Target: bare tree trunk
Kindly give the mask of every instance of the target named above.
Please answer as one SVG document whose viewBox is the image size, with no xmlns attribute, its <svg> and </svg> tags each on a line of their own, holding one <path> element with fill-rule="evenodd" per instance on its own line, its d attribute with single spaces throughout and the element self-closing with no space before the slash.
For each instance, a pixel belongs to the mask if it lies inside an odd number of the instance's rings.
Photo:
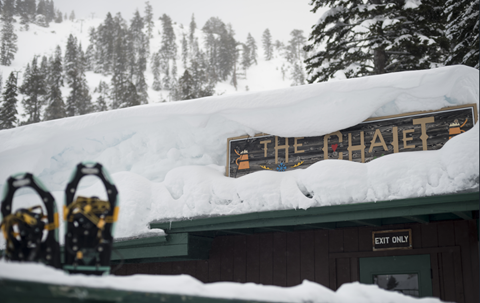
<svg viewBox="0 0 480 303">
<path fill-rule="evenodd" d="M 381 74 L 385 73 L 386 56 L 385 51 L 384 49 L 378 48 L 374 50 L 374 73 L 377 74 Z"/>
</svg>

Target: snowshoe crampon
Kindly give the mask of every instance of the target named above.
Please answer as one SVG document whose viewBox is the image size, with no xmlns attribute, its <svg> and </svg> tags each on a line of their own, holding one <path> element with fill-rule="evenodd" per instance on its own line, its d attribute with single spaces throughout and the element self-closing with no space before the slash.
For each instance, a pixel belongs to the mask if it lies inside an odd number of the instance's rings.
<svg viewBox="0 0 480 303">
<path fill-rule="evenodd" d="M 1 224 L 1 228 L 6 241 L 6 247 L 4 255 L 6 260 L 17 261 L 22 261 L 41 262 L 56 268 L 60 268 L 60 248 L 58 240 L 58 236 L 59 218 L 54 198 L 51 194 L 39 180 L 30 173 L 20 173 L 10 177 L 7 181 L 4 191 L 1 204 L 1 214 L 3 218 Z M 41 205 L 34 206 L 29 208 L 21 208 L 13 212 L 13 198 L 16 191 L 24 187 L 30 187 L 39 195 L 46 209 L 46 214 L 43 213 L 43 209 Z"/>
<path fill-rule="evenodd" d="M 64 270 L 73 273 L 79 273 L 97 275 L 109 274 L 110 269 L 110 261 L 113 239 L 113 234 L 114 224 L 118 218 L 119 208 L 117 204 L 118 198 L 118 192 L 113 182 L 108 173 L 101 164 L 92 162 L 84 162 L 77 165 L 67 186 L 65 192 L 64 219 L 66 224 L 65 239 L 65 255 Z M 87 197 L 79 196 L 74 200 L 78 185 L 81 179 L 86 176 L 97 176 L 103 183 L 106 189 L 108 201 L 102 200 L 97 197 Z"/>
</svg>

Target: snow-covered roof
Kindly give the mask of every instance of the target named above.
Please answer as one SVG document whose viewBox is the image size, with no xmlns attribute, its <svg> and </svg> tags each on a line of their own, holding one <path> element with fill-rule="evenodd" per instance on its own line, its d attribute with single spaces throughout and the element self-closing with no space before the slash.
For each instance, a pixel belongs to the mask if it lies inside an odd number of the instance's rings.
<svg viewBox="0 0 480 303">
<path fill-rule="evenodd" d="M 265 133 L 287 137 L 299 137 L 323 135 L 355 125 L 368 118 L 419 111 L 435 110 L 451 106 L 479 102 L 479 71 L 462 65 L 430 70 L 396 73 L 294 87 L 279 90 L 234 94 L 173 103 L 153 104 L 39 123 L 0 132 L 0 183 L 4 183 L 9 175 L 22 171 L 29 171 L 39 177 L 52 192 L 60 206 L 63 201 L 63 192 L 71 172 L 78 162 L 89 160 L 100 162 L 110 171 L 120 193 L 121 210 L 116 232 L 117 237 L 130 237 L 149 232 L 147 226 L 149 222 L 162 219 L 236 214 L 270 210 L 291 209 L 445 194 L 466 190 L 478 190 L 479 178 L 479 142 L 478 125 L 469 131 L 453 138 L 440 150 L 393 154 L 365 164 L 335 160 L 321 161 L 305 169 L 280 173 L 265 171 L 235 179 L 224 177 L 227 138 L 248 134 Z M 79 194 L 103 196 L 104 188 L 97 180 L 84 178 Z M 23 191 L 16 196 L 17 205 L 38 204 L 38 199 L 32 199 L 31 192 Z"/>
</svg>

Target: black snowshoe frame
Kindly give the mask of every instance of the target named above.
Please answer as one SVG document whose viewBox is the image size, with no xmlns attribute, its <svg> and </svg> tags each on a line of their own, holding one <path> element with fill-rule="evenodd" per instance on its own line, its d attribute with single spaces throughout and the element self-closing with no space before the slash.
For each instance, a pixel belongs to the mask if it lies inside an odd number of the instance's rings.
<svg viewBox="0 0 480 303">
<path fill-rule="evenodd" d="M 110 259 L 113 241 L 113 235 L 114 225 L 117 220 L 119 211 L 118 202 L 118 192 L 111 178 L 108 173 L 100 163 L 90 162 L 82 162 L 77 165 L 67 186 L 65 192 L 64 218 L 65 222 L 65 248 L 64 252 L 65 260 L 63 269 L 71 273 L 79 273 L 97 275 L 109 274 L 110 269 Z M 86 176 L 96 176 L 104 183 L 108 198 L 108 202 L 95 197 L 84 197 L 80 196 L 74 201 L 75 194 L 80 180 Z"/>
<path fill-rule="evenodd" d="M 1 228 L 6 241 L 6 248 L 4 254 L 6 260 L 17 261 L 24 261 L 41 262 L 56 268 L 61 268 L 60 255 L 60 249 L 58 238 L 59 217 L 54 197 L 53 197 L 40 180 L 30 173 L 19 173 L 8 178 L 3 194 L 1 205 L 1 212 L 2 218 Z M 39 195 L 46 209 L 46 214 L 44 214 L 41 205 L 34 206 L 27 209 L 21 208 L 12 213 L 14 195 L 17 190 L 26 187 L 30 187 Z M 48 230 L 44 242 L 44 230 Z"/>
</svg>

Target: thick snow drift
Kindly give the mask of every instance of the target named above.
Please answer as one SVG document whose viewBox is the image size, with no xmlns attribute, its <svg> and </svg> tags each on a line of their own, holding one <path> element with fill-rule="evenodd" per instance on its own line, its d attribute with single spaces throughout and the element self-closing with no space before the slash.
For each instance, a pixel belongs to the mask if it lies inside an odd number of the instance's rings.
<svg viewBox="0 0 480 303">
<path fill-rule="evenodd" d="M 230 282 L 221 282 L 205 284 L 187 275 L 169 276 L 138 275 L 122 277 L 114 276 L 106 276 L 100 277 L 80 275 L 69 275 L 62 271 L 53 269 L 42 264 L 22 264 L 11 262 L 0 261 L 0 280 L 6 279 L 44 283 L 48 280 L 48 284 L 98 288 L 106 288 L 127 291 L 150 292 L 230 299 L 257 300 L 271 302 L 300 302 L 345 303 L 356 302 L 360 303 L 391 302 L 407 302 L 440 303 L 440 299 L 430 298 L 418 299 L 395 292 L 383 290 L 374 285 L 362 285 L 357 282 L 344 284 L 335 292 L 321 285 L 305 280 L 299 286 L 289 287 L 265 286 L 252 283 L 243 284 Z"/>
<path fill-rule="evenodd" d="M 405 72 L 267 91 L 212 97 L 189 101 L 161 104 L 154 104 L 69 118 L 0 131 L 0 183 L 4 183 L 8 176 L 19 171 L 30 171 L 39 177 L 53 193 L 59 204 L 63 203 L 63 190 L 74 167 L 78 162 L 88 160 L 101 162 L 110 172 L 120 192 L 121 211 L 116 233 L 119 238 L 136 236 L 149 232 L 147 225 L 149 221 L 189 217 L 233 214 L 281 209 L 299 208 L 443 194 L 466 190 L 478 190 L 479 178 L 479 144 L 478 124 L 471 130 L 450 140 L 441 150 L 395 154 L 383 157 L 366 164 L 335 160 L 322 161 L 306 169 L 280 173 L 267 171 L 256 173 L 237 179 L 224 177 L 227 138 L 263 132 L 274 135 L 293 137 L 321 135 L 355 125 L 370 117 L 438 109 L 459 104 L 479 103 L 478 70 L 460 65 L 423 71 Z M 80 193 L 101 196 L 105 189 L 94 178 L 82 180 Z M 31 192 L 24 190 L 17 195 L 16 205 L 39 204 L 38 198 L 32 198 Z"/>
</svg>

